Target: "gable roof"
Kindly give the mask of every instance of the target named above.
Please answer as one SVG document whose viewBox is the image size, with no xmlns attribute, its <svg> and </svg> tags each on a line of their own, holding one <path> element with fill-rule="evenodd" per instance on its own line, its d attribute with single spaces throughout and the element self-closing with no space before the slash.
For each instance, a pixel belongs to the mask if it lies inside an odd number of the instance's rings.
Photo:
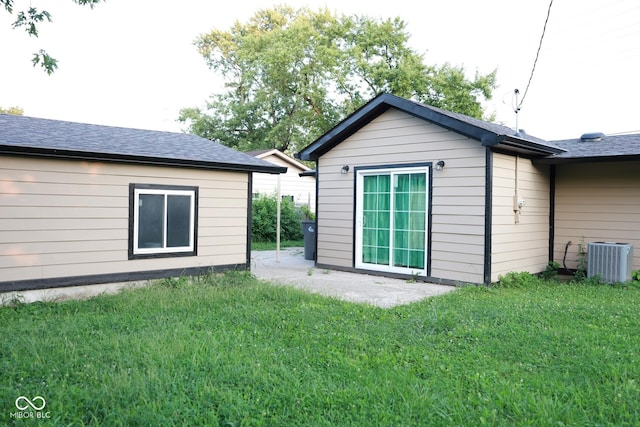
<svg viewBox="0 0 640 427">
<path fill-rule="evenodd" d="M 252 151 L 245 153 L 260 159 L 266 160 L 270 156 L 274 156 L 286 162 L 292 166 L 302 171 L 308 171 L 311 169 L 304 164 L 292 158 L 280 151 L 276 149 L 267 149 L 265 150 L 258 150 Z"/>
<path fill-rule="evenodd" d="M 118 162 L 235 171 L 275 173 L 285 173 L 287 169 L 259 159 L 212 141 L 189 134 L 106 126 L 4 114 L 0 114 L 0 154 L 25 155 L 44 157 Z"/>
<path fill-rule="evenodd" d="M 543 157 L 564 152 L 564 149 L 546 141 L 526 134 L 517 134 L 511 128 L 473 118 L 465 115 L 444 110 L 406 99 L 387 93 L 382 93 L 357 110 L 325 134 L 299 152 L 295 157 L 305 160 L 316 160 L 322 155 L 327 152 L 389 109 L 394 108 L 478 141 L 483 145 L 535 157 Z"/>
</svg>

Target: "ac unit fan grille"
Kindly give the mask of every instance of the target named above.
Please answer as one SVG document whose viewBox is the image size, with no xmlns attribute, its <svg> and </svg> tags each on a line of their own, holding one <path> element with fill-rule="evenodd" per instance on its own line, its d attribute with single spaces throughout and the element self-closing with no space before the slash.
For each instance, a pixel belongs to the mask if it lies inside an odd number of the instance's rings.
<svg viewBox="0 0 640 427">
<path fill-rule="evenodd" d="M 633 261 L 633 249 L 631 245 L 626 243 L 594 242 L 588 243 L 587 258 L 587 274 L 589 278 L 599 276 L 602 281 L 611 283 L 631 281 Z"/>
</svg>

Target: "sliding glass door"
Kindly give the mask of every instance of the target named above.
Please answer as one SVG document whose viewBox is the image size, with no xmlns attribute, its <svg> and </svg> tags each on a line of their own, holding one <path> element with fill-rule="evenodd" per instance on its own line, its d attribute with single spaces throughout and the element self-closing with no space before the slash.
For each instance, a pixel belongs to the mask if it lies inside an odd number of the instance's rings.
<svg viewBox="0 0 640 427">
<path fill-rule="evenodd" d="M 356 171 L 356 267 L 382 271 L 425 275 L 427 262 L 428 198 L 429 178 L 428 167 L 413 168 L 370 169 Z"/>
</svg>

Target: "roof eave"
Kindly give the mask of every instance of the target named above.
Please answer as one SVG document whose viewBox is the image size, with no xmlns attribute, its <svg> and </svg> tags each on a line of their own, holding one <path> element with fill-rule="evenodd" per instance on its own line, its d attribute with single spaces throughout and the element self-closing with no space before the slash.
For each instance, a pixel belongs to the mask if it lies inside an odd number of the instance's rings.
<svg viewBox="0 0 640 427">
<path fill-rule="evenodd" d="M 354 112 L 341 122 L 308 146 L 304 148 L 299 152 L 294 154 L 294 158 L 305 161 L 316 161 L 322 155 L 359 130 L 363 125 L 381 114 L 391 106 L 382 102 L 370 102 Z"/>
<path fill-rule="evenodd" d="M 614 155 L 592 156 L 559 157 L 552 156 L 536 159 L 534 163 L 543 164 L 558 165 L 565 164 L 588 163 L 614 162 L 631 161 L 640 161 L 640 154 L 630 154 L 628 155 Z"/>
<path fill-rule="evenodd" d="M 274 174 L 283 174 L 287 172 L 287 168 L 279 166 L 268 166 L 232 163 L 220 162 L 211 162 L 186 159 L 176 159 L 140 156 L 125 155 L 109 153 L 100 153 L 66 150 L 26 147 L 22 147 L 7 145 L 0 145 L 0 154 L 19 156 L 28 156 L 44 158 L 67 159 L 91 161 L 99 161 L 160 166 L 204 169 L 226 171 L 267 173 Z"/>
<path fill-rule="evenodd" d="M 380 95 L 357 110 L 329 131 L 295 155 L 299 160 L 316 161 L 321 156 L 355 133 L 361 128 L 375 118 L 391 108 L 396 108 L 406 113 L 433 123 L 471 138 L 480 139 L 481 135 L 477 128 L 467 124 L 461 123 L 455 119 L 426 108 L 409 100 L 385 93 Z"/>
<path fill-rule="evenodd" d="M 316 161 L 322 155 L 355 133 L 367 123 L 390 108 L 397 108 L 407 113 L 474 140 L 480 141 L 483 146 L 500 148 L 507 151 L 525 154 L 530 156 L 539 157 L 562 153 L 563 149 L 542 144 L 508 135 L 500 135 L 488 130 L 463 121 L 403 98 L 388 94 L 382 94 L 363 106 L 321 137 L 295 155 L 298 159 Z"/>
<path fill-rule="evenodd" d="M 482 145 L 491 147 L 495 149 L 501 149 L 507 151 L 534 157 L 543 157 L 563 153 L 567 150 L 557 147 L 553 147 L 546 145 L 508 135 L 495 135 L 495 138 L 484 137 L 480 140 Z"/>
<path fill-rule="evenodd" d="M 294 159 L 283 153 L 277 149 L 273 149 L 253 156 L 256 158 L 267 161 L 266 158 L 273 155 L 286 162 L 292 166 L 304 171 L 310 170 L 310 168 L 304 164 Z"/>
</svg>

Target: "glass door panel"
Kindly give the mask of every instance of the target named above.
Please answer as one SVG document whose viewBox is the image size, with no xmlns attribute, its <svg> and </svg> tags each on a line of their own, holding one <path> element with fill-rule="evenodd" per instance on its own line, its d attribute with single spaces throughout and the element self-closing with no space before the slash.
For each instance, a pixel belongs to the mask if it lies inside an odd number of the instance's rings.
<svg viewBox="0 0 640 427">
<path fill-rule="evenodd" d="M 408 173 L 395 175 L 394 198 L 395 202 L 394 211 L 394 250 L 394 266 L 408 268 L 425 269 L 425 236 L 426 232 L 425 225 L 426 211 L 426 173 Z"/>
<path fill-rule="evenodd" d="M 389 265 L 389 253 L 390 207 L 390 179 L 389 175 L 364 176 L 362 201 L 363 206 L 362 241 L 362 262 L 372 264 L 376 264 Z"/>
<path fill-rule="evenodd" d="M 427 168 L 422 168 L 418 171 L 395 170 L 381 171 L 367 171 L 358 175 L 358 197 L 357 206 L 361 208 L 357 213 L 361 219 L 357 228 L 357 266 L 393 271 L 425 270 L 426 264 L 427 197 L 428 181 Z"/>
</svg>

